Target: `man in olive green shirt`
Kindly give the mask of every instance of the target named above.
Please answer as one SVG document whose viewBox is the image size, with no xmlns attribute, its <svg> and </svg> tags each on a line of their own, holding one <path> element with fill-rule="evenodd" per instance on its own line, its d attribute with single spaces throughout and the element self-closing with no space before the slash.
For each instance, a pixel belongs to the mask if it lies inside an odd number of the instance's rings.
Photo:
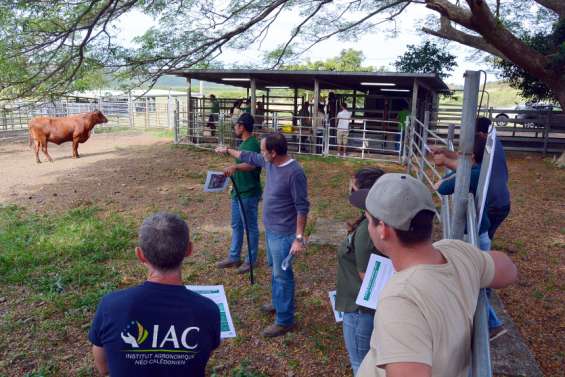
<svg viewBox="0 0 565 377">
<path fill-rule="evenodd" d="M 235 164 L 225 169 L 224 172 L 226 176 L 232 176 L 239 192 L 241 199 L 242 209 L 236 196 L 235 187 L 231 193 L 232 202 L 231 211 L 232 241 L 228 257 L 217 264 L 218 268 L 238 267 L 238 273 L 244 273 L 250 270 L 250 263 L 256 264 L 258 249 L 259 233 L 257 217 L 258 211 L 258 203 L 262 193 L 260 181 L 261 168 L 257 168 L 236 158 Z M 234 132 L 236 136 L 241 138 L 243 142 L 239 146 L 239 151 L 248 151 L 260 153 L 260 145 L 253 133 L 254 118 L 248 113 L 243 113 L 234 126 Z M 244 219 L 242 211 L 245 211 L 245 218 L 248 222 L 247 230 L 249 233 L 249 237 L 251 260 L 247 257 L 243 266 L 240 258 L 244 235 Z"/>
</svg>

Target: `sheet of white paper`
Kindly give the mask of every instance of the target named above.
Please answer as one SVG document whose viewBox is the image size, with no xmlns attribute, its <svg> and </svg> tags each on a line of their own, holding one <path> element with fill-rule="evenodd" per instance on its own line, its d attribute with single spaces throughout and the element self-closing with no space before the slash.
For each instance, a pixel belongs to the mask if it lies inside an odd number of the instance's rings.
<svg viewBox="0 0 565 377">
<path fill-rule="evenodd" d="M 230 312 L 223 285 L 186 285 L 186 288 L 210 299 L 216 303 L 220 311 L 221 329 L 221 339 L 236 337 L 236 333 Z"/>
<path fill-rule="evenodd" d="M 219 171 L 208 171 L 204 187 L 204 192 L 220 192 L 224 191 L 228 184 L 229 178 L 225 176 L 223 172 Z"/>
<path fill-rule="evenodd" d="M 488 168 L 481 193 L 481 197 L 477 198 L 476 199 L 479 208 L 477 220 L 478 224 L 476 229 L 479 229 L 481 224 L 483 213 L 485 209 L 486 199 L 490 183 L 490 179 L 492 174 L 492 169 L 495 149 L 496 143 L 495 143 L 497 135 L 496 134 L 496 130 L 493 126 L 490 132 L 487 137 L 485 148 L 486 148 L 485 155 L 488 154 L 489 158 L 487 162 L 488 164 Z M 483 163 L 485 163 L 485 159 L 483 157 Z"/>
<path fill-rule="evenodd" d="M 395 272 L 391 260 L 373 253 L 370 258 L 364 278 L 358 295 L 356 300 L 356 304 L 362 306 L 372 309 L 376 309 L 380 293 L 385 285 Z"/>
<path fill-rule="evenodd" d="M 338 322 L 338 323 L 343 321 L 343 312 L 339 311 L 336 311 L 335 306 L 336 296 L 336 292 L 335 290 L 333 291 L 329 291 L 328 293 L 330 300 L 331 305 L 334 315 L 336 322 Z"/>
</svg>

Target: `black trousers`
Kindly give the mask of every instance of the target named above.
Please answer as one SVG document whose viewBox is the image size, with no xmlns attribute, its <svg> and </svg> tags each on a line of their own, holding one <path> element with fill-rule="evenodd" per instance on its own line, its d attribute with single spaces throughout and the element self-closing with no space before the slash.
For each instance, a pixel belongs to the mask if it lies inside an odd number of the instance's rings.
<svg viewBox="0 0 565 377">
<path fill-rule="evenodd" d="M 488 217 L 491 225 L 488 231 L 489 237 L 492 240 L 497 229 L 505 219 L 508 215 L 510 211 L 510 205 L 498 208 L 494 208 L 490 207 L 487 210 Z"/>
</svg>

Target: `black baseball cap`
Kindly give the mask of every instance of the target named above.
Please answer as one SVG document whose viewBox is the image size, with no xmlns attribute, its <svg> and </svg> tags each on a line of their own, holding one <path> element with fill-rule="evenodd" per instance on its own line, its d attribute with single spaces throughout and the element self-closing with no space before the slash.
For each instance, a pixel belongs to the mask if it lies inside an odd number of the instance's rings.
<svg viewBox="0 0 565 377">
<path fill-rule="evenodd" d="M 247 130 L 252 129 L 254 122 L 253 116 L 251 114 L 244 112 L 244 113 L 240 115 L 237 121 L 237 123 L 244 125 L 244 126 Z"/>
<path fill-rule="evenodd" d="M 366 198 L 370 190 L 371 189 L 360 189 L 351 193 L 349 197 L 349 202 L 354 206 L 362 210 L 365 210 L 366 208 L 365 206 Z"/>
</svg>

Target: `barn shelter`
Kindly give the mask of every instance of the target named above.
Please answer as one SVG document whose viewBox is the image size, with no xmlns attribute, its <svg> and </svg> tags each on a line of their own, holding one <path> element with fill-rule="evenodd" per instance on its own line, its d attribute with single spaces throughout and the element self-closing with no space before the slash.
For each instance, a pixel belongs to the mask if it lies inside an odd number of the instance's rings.
<svg viewBox="0 0 565 377">
<path fill-rule="evenodd" d="M 403 110 L 411 115 L 411 119 L 424 120 L 425 111 L 430 111 L 430 121 L 436 119 L 439 94 L 449 91 L 447 85 L 435 74 L 375 72 L 295 71 L 277 70 L 258 70 L 239 69 L 235 70 L 193 70 L 175 71 L 171 74 L 187 78 L 189 102 L 186 110 L 190 115 L 188 119 L 188 142 L 200 143 L 216 137 L 219 143 L 224 135 L 216 129 L 231 128 L 228 123 L 225 128 L 222 119 L 228 119 L 234 99 L 220 99 L 221 108 L 217 124 L 210 124 L 208 117 L 212 107 L 209 98 L 191 99 L 191 79 L 245 88 L 250 104 L 250 112 L 260 120 L 260 128 L 277 129 L 287 133 L 297 152 L 311 153 L 316 150 L 329 155 L 336 149 L 336 114 L 339 110 L 339 104 L 345 103 L 352 114 L 350 125 L 351 134 L 347 145 L 352 152 L 377 152 L 397 154 L 400 148 L 402 130 L 398 123 L 399 113 Z M 314 130 L 325 129 L 324 134 L 317 138 Z M 318 117 L 323 105 L 325 121 Z M 309 148 L 301 144 L 312 144 Z"/>
</svg>

